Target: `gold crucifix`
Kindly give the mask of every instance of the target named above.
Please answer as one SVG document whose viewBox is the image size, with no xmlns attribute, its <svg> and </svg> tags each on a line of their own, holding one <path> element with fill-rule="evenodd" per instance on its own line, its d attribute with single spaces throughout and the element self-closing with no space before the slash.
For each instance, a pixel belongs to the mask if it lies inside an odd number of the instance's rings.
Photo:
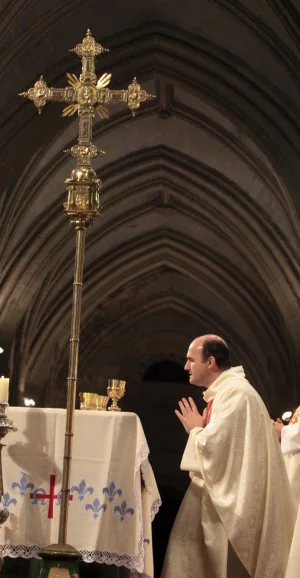
<svg viewBox="0 0 300 578">
<path fill-rule="evenodd" d="M 52 101 L 68 103 L 63 111 L 62 116 L 71 116 L 77 112 L 79 117 L 79 134 L 78 143 L 71 148 L 69 152 L 77 159 L 77 166 L 70 178 L 66 180 L 68 191 L 68 200 L 64 205 L 66 214 L 70 219 L 72 225 L 78 226 L 78 219 L 85 222 L 85 226 L 90 226 L 95 218 L 99 213 L 100 206 L 99 199 L 99 192 L 101 188 L 101 180 L 96 178 L 96 174 L 91 165 L 91 159 L 104 152 L 92 144 L 92 123 L 96 113 L 102 118 L 108 118 L 108 112 L 105 105 L 126 103 L 134 115 L 142 102 L 145 102 L 155 97 L 140 87 L 135 77 L 127 89 L 113 90 L 108 88 L 112 74 L 104 73 L 98 80 L 95 71 L 95 57 L 108 50 L 95 41 L 89 29 L 82 42 L 72 49 L 82 60 L 82 69 L 79 79 L 75 74 L 67 73 L 69 86 L 62 88 L 50 88 L 42 77 L 27 91 L 19 94 L 33 101 L 40 114 L 47 102 Z"/>
<path fill-rule="evenodd" d="M 96 42 L 89 29 L 83 40 L 72 50 L 82 59 L 82 70 L 79 78 L 73 74 L 67 73 L 69 86 L 62 88 L 50 88 L 42 77 L 27 91 L 20 95 L 31 99 L 40 113 L 48 101 L 63 102 L 67 104 L 63 111 L 63 116 L 70 116 L 77 112 L 79 117 L 79 133 L 78 142 L 69 150 L 76 161 L 76 167 L 66 181 L 68 196 L 64 206 L 65 212 L 76 231 L 76 246 L 74 272 L 69 364 L 66 425 L 59 528 L 58 543 L 51 546 L 40 552 L 41 557 L 47 560 L 50 554 L 53 559 L 52 566 L 60 567 L 61 556 L 70 556 L 73 561 L 75 551 L 77 558 L 81 556 L 73 547 L 66 544 L 67 530 L 68 504 L 70 493 L 70 479 L 72 452 L 73 425 L 74 419 L 78 366 L 84 258 L 86 229 L 92 225 L 100 210 L 99 194 L 101 187 L 101 182 L 91 164 L 91 159 L 96 157 L 101 152 L 92 142 L 92 124 L 96 111 L 102 119 L 108 116 L 105 105 L 120 103 L 127 104 L 133 115 L 142 103 L 154 97 L 142 89 L 135 78 L 126 90 L 109 90 L 111 74 L 104 73 L 98 80 L 95 71 L 95 57 L 105 51 L 102 45 Z M 57 555 L 59 560 L 53 564 Z"/>
</svg>

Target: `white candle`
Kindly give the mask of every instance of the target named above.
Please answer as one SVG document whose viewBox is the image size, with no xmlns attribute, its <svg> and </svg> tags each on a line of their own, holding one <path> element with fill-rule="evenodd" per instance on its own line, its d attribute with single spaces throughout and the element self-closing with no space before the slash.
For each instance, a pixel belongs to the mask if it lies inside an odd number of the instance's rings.
<svg viewBox="0 0 300 578">
<path fill-rule="evenodd" d="M 0 403 L 3 402 L 8 402 L 9 383 L 9 378 L 6 378 L 2 376 L 0 379 Z"/>
</svg>

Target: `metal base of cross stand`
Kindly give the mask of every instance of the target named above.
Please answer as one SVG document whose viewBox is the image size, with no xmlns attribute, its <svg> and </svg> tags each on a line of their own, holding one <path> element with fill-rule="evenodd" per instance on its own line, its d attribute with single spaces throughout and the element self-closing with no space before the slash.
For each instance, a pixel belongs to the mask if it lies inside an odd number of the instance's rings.
<svg viewBox="0 0 300 578">
<path fill-rule="evenodd" d="M 42 559 L 42 565 L 39 578 L 80 578 L 78 563 L 81 558 L 81 553 L 68 544 L 53 544 L 43 549 L 39 552 L 39 555 Z"/>
</svg>

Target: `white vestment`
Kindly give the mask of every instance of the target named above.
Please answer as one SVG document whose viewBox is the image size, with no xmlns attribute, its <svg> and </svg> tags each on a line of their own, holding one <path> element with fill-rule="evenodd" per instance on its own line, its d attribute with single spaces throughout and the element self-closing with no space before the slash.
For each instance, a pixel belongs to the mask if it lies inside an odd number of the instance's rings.
<svg viewBox="0 0 300 578">
<path fill-rule="evenodd" d="M 298 508 L 298 513 L 288 564 L 286 575 L 286 578 L 299 578 L 300 566 L 300 422 L 295 422 L 283 427 L 281 431 L 281 447 L 293 495 Z M 299 408 L 296 413 L 299 412 Z"/>
<path fill-rule="evenodd" d="M 237 367 L 224 371 L 204 393 L 204 397 L 207 402 L 213 399 L 210 421 L 205 428 L 196 427 L 190 433 L 181 464 L 181 469 L 189 471 L 192 480 L 175 521 L 170 538 L 161 578 L 238 578 L 246 576 L 253 578 L 284 578 L 295 520 L 295 509 L 280 447 L 268 413 L 260 397 L 245 378 L 243 368 Z"/>
</svg>

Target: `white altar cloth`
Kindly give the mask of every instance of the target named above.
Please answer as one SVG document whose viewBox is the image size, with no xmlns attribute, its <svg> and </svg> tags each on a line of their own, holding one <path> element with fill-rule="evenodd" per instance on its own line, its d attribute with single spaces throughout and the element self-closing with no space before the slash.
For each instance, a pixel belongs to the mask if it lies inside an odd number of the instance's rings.
<svg viewBox="0 0 300 578">
<path fill-rule="evenodd" d="M 73 453 L 71 476 L 71 497 L 69 508 L 67 542 L 80 551 L 84 561 L 111 564 L 126 567 L 145 576 L 153 578 L 153 562 L 151 522 L 161 503 L 152 469 L 148 460 L 149 450 L 140 420 L 136 414 L 76 410 L 75 415 Z M 0 552 L 5 556 L 30 558 L 37 557 L 40 548 L 58 541 L 58 535 L 66 411 L 61 409 L 17 408 L 10 407 L 7 413 L 19 430 L 15 433 L 11 432 L 5 437 L 6 446 L 2 451 L 4 490 L 1 507 L 9 511 L 9 517 L 6 523 L 0 527 Z"/>
</svg>

